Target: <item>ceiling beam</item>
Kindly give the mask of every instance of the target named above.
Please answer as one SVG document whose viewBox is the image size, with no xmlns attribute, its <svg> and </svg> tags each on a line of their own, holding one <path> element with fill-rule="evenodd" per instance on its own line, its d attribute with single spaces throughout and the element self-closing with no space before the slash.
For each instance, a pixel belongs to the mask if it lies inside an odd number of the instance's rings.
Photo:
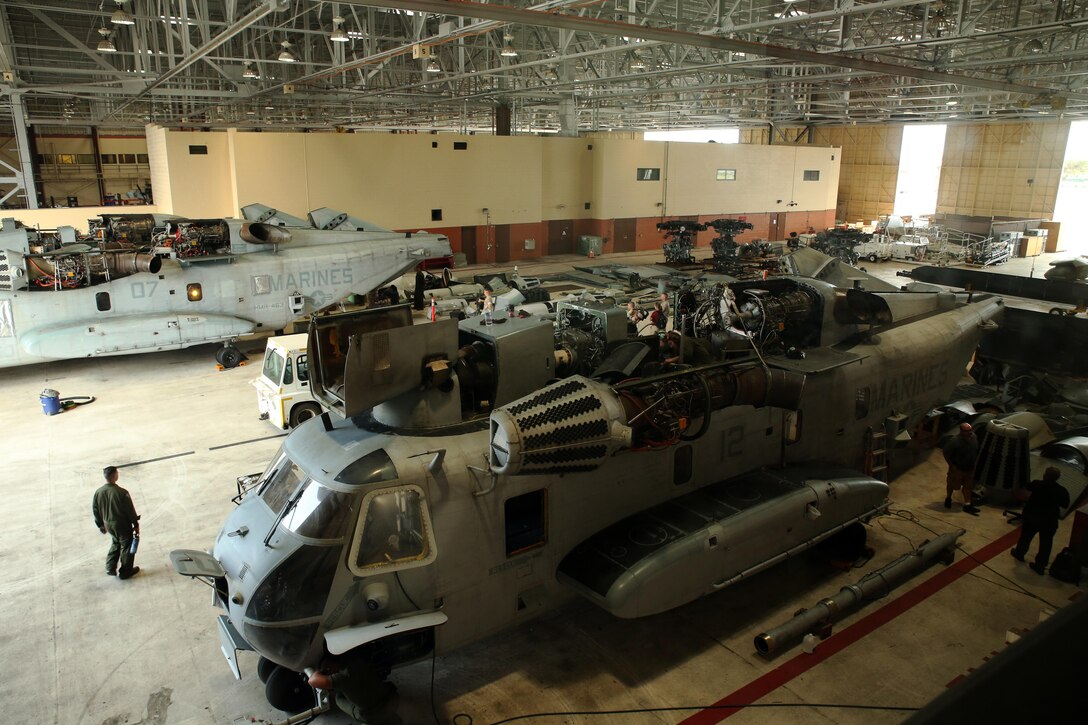
<svg viewBox="0 0 1088 725">
<path fill-rule="evenodd" d="M 1031 95 L 1060 93 L 1066 97 L 1088 100 L 1088 94 L 1069 93 L 1050 88 L 910 66 L 858 58 L 842 53 L 822 53 L 795 48 L 674 30 L 629 24 L 615 21 L 535 11 L 463 0 L 340 0 L 344 4 L 410 10 L 414 12 L 480 18 L 502 22 L 560 28 L 603 35 L 621 36 L 778 58 L 783 60 L 846 68 L 885 75 L 927 80 L 955 85 Z"/>
<path fill-rule="evenodd" d="M 196 49 L 190 54 L 156 79 L 137 94 L 111 111 L 102 120 L 110 119 L 155 89 L 161 86 L 201 60 L 211 52 L 247 28 L 271 13 L 287 9 L 289 4 L 287 0 L 261 0 L 257 7 Z"/>
</svg>

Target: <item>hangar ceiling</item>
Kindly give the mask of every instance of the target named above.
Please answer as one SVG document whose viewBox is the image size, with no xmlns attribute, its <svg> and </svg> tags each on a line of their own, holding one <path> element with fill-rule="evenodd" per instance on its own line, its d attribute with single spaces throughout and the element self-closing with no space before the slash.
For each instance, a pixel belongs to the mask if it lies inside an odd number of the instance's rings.
<svg viewBox="0 0 1088 725">
<path fill-rule="evenodd" d="M 800 125 L 917 121 L 941 122 L 1088 117 L 1088 0 L 506 0 L 492 3 L 453 0 L 0 0 L 0 95 L 4 104 L 33 124 L 126 128 L 151 122 L 170 127 L 326 128 L 488 131 L 509 119 L 515 133 L 649 130 L 761 124 Z"/>
</svg>

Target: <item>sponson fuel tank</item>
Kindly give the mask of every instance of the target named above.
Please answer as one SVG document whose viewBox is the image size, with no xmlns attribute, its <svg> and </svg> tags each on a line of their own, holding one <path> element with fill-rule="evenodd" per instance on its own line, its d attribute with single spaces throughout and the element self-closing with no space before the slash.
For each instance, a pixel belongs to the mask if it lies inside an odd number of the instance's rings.
<svg viewBox="0 0 1088 725">
<path fill-rule="evenodd" d="M 857 521 L 866 521 L 887 507 L 888 484 L 849 471 L 796 469 L 778 472 L 758 471 L 714 484 L 647 509 L 607 527 L 572 550 L 559 565 L 557 577 L 600 607 L 619 617 L 632 618 L 661 613 L 725 587 L 795 555 Z"/>
</svg>

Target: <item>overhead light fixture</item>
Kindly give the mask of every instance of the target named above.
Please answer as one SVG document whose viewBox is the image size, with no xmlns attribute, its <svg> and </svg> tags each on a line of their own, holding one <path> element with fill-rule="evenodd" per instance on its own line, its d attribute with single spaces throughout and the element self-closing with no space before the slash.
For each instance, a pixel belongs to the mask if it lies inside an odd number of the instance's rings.
<svg viewBox="0 0 1088 725">
<path fill-rule="evenodd" d="M 114 0 L 118 7 L 111 16 L 110 20 L 112 24 L 121 25 L 134 25 L 135 23 L 134 17 L 124 9 L 124 5 L 128 0 Z"/>
<path fill-rule="evenodd" d="M 952 99 L 954 100 L 949 100 L 946 102 L 946 106 L 955 106 L 959 104 L 959 101 Z"/>
<path fill-rule="evenodd" d="M 343 28 L 345 20 L 342 16 L 337 15 L 333 19 L 333 23 L 334 27 L 330 35 L 330 40 L 334 42 L 348 42 L 350 39 L 347 33 Z"/>
<path fill-rule="evenodd" d="M 518 52 L 513 46 L 513 36 L 510 34 L 504 34 L 503 38 L 504 44 L 500 52 L 500 56 L 505 57 L 518 57 Z"/>
<path fill-rule="evenodd" d="M 428 73 L 436 74 L 441 72 L 441 67 L 434 58 L 431 58 L 428 63 L 425 70 Z"/>
<path fill-rule="evenodd" d="M 99 28 L 98 33 L 102 36 L 102 40 L 98 44 L 96 49 L 100 52 L 105 52 L 112 53 L 118 51 L 111 39 L 112 31 L 104 27 L 101 28 Z"/>
<path fill-rule="evenodd" d="M 639 56 L 635 55 L 630 65 L 630 70 L 645 70 L 647 66 L 643 60 Z"/>
<path fill-rule="evenodd" d="M 287 40 L 281 42 L 282 49 L 278 57 L 278 61 L 288 63 L 292 63 L 297 62 L 297 59 L 291 51 L 292 43 Z"/>
<path fill-rule="evenodd" d="M 251 79 L 256 80 L 260 77 L 257 71 L 252 67 L 252 64 L 249 60 L 244 62 L 245 69 L 243 72 L 242 77 L 246 79 Z"/>
<path fill-rule="evenodd" d="M 1024 47 L 1024 50 L 1031 53 L 1042 53 L 1045 49 L 1043 42 L 1036 38 L 1028 40 Z"/>
</svg>

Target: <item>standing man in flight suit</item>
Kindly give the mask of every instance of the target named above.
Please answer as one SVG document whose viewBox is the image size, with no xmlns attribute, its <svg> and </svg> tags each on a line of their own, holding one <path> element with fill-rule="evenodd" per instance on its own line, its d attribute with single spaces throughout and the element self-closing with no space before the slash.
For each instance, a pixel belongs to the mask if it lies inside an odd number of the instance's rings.
<svg viewBox="0 0 1088 725">
<path fill-rule="evenodd" d="M 116 575 L 120 579 L 127 579 L 139 572 L 141 568 L 133 566 L 134 553 L 132 547 L 134 538 L 139 536 L 139 519 L 128 491 L 117 485 L 118 469 L 114 466 L 109 466 L 102 470 L 107 482 L 95 491 L 93 498 L 92 509 L 95 524 L 102 534 L 109 534 L 113 541 L 106 560 L 106 573 L 111 576 Z"/>
</svg>

